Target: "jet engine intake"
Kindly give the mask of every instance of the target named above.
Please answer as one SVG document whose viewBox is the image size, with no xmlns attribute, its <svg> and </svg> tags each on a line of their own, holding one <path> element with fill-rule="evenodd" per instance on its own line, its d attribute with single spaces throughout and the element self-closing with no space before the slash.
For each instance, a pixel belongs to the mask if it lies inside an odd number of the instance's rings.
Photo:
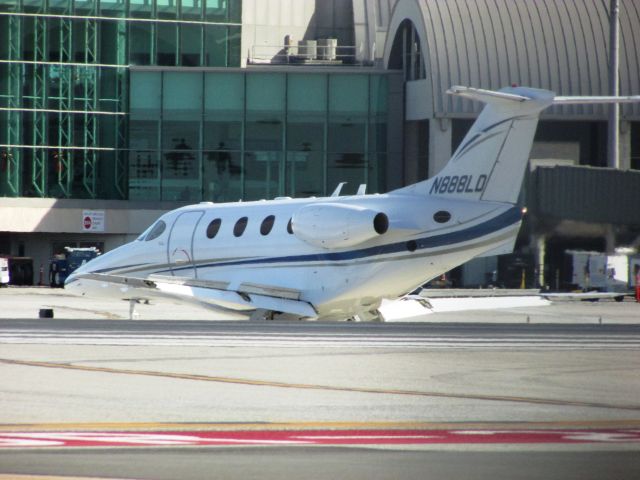
<svg viewBox="0 0 640 480">
<path fill-rule="evenodd" d="M 360 206 L 339 204 L 313 204 L 303 207 L 292 216 L 292 229 L 296 237 L 311 245 L 327 249 L 343 248 L 359 244 L 386 233 L 389 227 L 389 220 L 385 213 L 374 211 Z"/>
</svg>

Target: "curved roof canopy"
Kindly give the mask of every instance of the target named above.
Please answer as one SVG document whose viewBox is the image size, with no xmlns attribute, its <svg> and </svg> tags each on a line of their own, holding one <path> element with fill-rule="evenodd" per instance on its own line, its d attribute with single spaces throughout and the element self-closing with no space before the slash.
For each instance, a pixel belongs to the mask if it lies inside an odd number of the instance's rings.
<svg viewBox="0 0 640 480">
<path fill-rule="evenodd" d="M 607 95 L 609 91 L 609 2 L 605 0 L 420 0 L 388 0 L 390 12 L 384 55 L 385 66 L 394 66 L 394 42 L 407 20 L 413 23 L 420 43 L 419 48 L 426 71 L 426 83 L 431 91 L 434 115 L 476 113 L 480 107 L 465 100 L 449 98 L 444 92 L 454 84 L 493 89 L 497 89 L 513 84 L 549 89 L 560 95 Z M 620 0 L 620 71 L 620 95 L 640 94 L 640 3 L 636 0 Z M 606 115 L 606 106 L 566 106 L 556 107 L 549 113 L 599 117 Z M 640 105 L 623 107 L 623 116 L 640 120 Z"/>
</svg>

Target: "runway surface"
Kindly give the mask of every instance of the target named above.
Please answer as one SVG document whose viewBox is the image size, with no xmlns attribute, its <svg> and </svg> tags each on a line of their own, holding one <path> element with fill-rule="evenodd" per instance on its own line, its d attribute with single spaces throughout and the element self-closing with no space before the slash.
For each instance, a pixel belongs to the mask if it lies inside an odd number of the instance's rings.
<svg viewBox="0 0 640 480">
<path fill-rule="evenodd" d="M 640 325 L 387 324 L 89 320 L 4 320 L 0 321 L 0 473 L 73 475 L 107 478 L 353 478 L 477 478 L 640 478 Z"/>
<path fill-rule="evenodd" d="M 184 346 L 231 347 L 259 347 L 282 348 L 288 347 L 349 348 L 466 348 L 585 349 L 637 349 L 640 345 L 640 325 L 564 325 L 542 324 L 531 325 L 451 324 L 410 324 L 322 323 L 318 322 L 282 323 L 273 322 L 255 323 L 246 322 L 170 321 L 105 321 L 96 322 L 73 320 L 5 320 L 0 323 L 0 343 L 63 345 Z"/>
</svg>

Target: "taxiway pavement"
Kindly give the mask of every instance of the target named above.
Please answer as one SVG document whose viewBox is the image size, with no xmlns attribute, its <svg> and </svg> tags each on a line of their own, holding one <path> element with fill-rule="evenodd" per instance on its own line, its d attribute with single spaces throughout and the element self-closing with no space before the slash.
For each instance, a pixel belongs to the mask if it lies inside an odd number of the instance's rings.
<svg viewBox="0 0 640 480">
<path fill-rule="evenodd" d="M 638 305 L 628 302 L 571 303 L 548 307 L 542 312 L 515 310 L 504 312 L 455 312 L 455 317 L 428 323 L 400 324 L 238 322 L 194 320 L 184 308 L 173 319 L 171 309 L 158 310 L 159 320 L 142 314 L 143 321 L 124 320 L 116 307 L 83 304 L 63 295 L 21 293 L 3 289 L 0 333 L 0 473 L 79 475 L 108 478 L 345 478 L 603 478 L 636 479 L 640 474 L 640 374 L 640 331 Z M 192 432 L 218 432 L 255 432 L 256 445 L 230 446 L 165 445 L 39 446 L 28 441 L 56 442 L 50 436 L 108 435 Z M 368 438 L 366 445 L 353 439 L 339 445 L 269 444 L 259 435 L 294 430 L 301 436 Z M 451 438 L 489 438 L 507 430 L 518 435 L 479 445 Z M 50 304 L 61 314 L 52 319 L 36 319 L 33 312 Z M 485 315 L 504 315 L 507 321 L 487 323 Z M 440 435 L 443 440 L 427 443 L 416 439 Z M 23 317 L 10 316 L 15 308 L 28 308 Z M 395 443 L 388 440 L 399 431 L 406 441 Z M 560 440 L 532 441 L 543 434 Z M 21 295 L 25 298 L 4 303 L 7 298 Z M 576 436 L 590 441 L 574 443 Z M 22 438 L 22 447 L 10 443 Z"/>
</svg>

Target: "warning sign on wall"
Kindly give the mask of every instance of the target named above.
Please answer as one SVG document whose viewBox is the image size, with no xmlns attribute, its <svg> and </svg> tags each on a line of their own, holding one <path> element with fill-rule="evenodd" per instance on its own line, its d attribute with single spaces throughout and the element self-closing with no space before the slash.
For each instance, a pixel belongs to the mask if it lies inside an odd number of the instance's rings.
<svg viewBox="0 0 640 480">
<path fill-rule="evenodd" d="M 105 210 L 83 210 L 82 217 L 82 232 L 105 232 Z"/>
</svg>

